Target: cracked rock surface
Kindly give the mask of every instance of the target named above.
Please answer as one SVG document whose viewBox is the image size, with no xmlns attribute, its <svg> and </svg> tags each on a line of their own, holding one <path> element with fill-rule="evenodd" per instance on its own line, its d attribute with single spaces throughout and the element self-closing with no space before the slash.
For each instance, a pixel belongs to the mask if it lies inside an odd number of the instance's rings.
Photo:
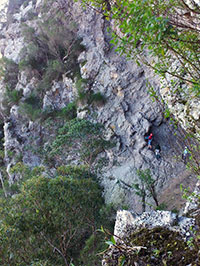
<svg viewBox="0 0 200 266">
<path fill-rule="evenodd" d="M 79 57 L 80 72 L 83 78 L 88 80 L 90 85 L 85 90 L 99 92 L 105 96 L 106 100 L 105 104 L 89 107 L 92 112 L 87 112 L 86 108 L 79 108 L 78 117 L 100 122 L 105 126 L 107 139 L 114 140 L 116 144 L 114 148 L 108 150 L 102 155 L 109 159 L 108 165 L 102 169 L 101 182 L 104 188 L 105 201 L 120 207 L 125 206 L 137 212 L 141 213 L 141 200 L 134 192 L 131 185 L 138 182 L 137 169 L 150 169 L 152 176 L 156 181 L 156 193 L 161 196 L 172 182 L 178 178 L 181 179 L 187 171 L 184 164 L 180 159 L 184 144 L 178 134 L 163 117 L 162 106 L 151 98 L 148 92 L 147 80 L 158 92 L 160 88 L 159 80 L 144 67 L 140 67 L 132 61 L 127 61 L 125 57 L 120 57 L 109 45 L 109 37 L 106 31 L 108 24 L 102 17 L 93 10 L 87 8 L 83 10 L 79 2 L 74 3 L 70 2 L 69 11 L 72 15 L 79 28 L 78 34 L 82 38 L 86 49 Z M 42 158 L 30 149 L 31 145 L 40 146 L 41 134 L 45 135 L 43 148 L 49 142 L 48 135 L 43 125 L 21 116 L 17 105 L 12 107 L 9 115 L 5 119 L 4 131 L 7 169 L 11 184 L 15 178 L 9 171 L 10 167 L 16 162 L 15 158 L 9 158 L 8 151 L 13 150 L 15 155 L 22 154 L 24 163 L 32 167 L 41 164 Z M 75 83 L 64 75 L 61 81 L 53 83 L 52 87 L 45 93 L 42 100 L 44 109 L 49 108 L 53 110 L 62 108 L 75 99 L 77 95 Z M 18 63 L 20 59 L 20 51 L 23 46 L 23 39 L 18 26 L 20 18 L 12 22 L 4 33 L 5 37 L 3 41 L 3 55 Z M 16 89 L 22 88 L 24 99 L 29 96 L 37 82 L 37 76 L 30 81 L 26 77 L 26 73 L 20 73 Z M 151 131 L 154 136 L 152 144 L 153 150 L 148 149 L 145 138 Z M 158 143 L 161 148 L 161 159 L 157 161 L 154 150 Z M 37 1 L 36 6 L 32 6 L 33 11 L 39 13 L 41 1 Z M 152 208 L 153 202 L 149 197 L 147 210 Z M 5 90 L 5 86 L 0 83 L 0 91 Z M 23 8 L 18 13 L 18 17 L 23 15 Z M 52 129 L 49 134 L 49 138 L 54 136 Z M 191 173 L 191 184 L 194 177 Z M 170 190 L 169 195 L 174 193 Z"/>
</svg>

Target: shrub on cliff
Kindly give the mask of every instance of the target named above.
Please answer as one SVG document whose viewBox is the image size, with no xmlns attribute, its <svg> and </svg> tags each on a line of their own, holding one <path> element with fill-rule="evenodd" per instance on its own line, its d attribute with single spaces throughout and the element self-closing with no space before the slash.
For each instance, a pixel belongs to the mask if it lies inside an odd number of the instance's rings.
<svg viewBox="0 0 200 266">
<path fill-rule="evenodd" d="M 62 160 L 63 151 L 68 153 L 72 152 L 85 163 L 91 166 L 94 162 L 98 155 L 106 149 L 112 147 L 113 144 L 109 141 L 105 140 L 103 136 L 103 130 L 104 132 L 103 126 L 99 123 L 93 123 L 85 119 L 79 119 L 75 118 L 65 123 L 63 127 L 59 129 L 58 134 L 52 144 L 50 148 L 51 149 L 50 154 L 52 156 Z"/>
<path fill-rule="evenodd" d="M 5 57 L 2 57 L 0 60 L 0 79 L 4 79 L 3 80 L 6 84 L 8 89 L 11 90 L 15 89 L 15 87 L 18 81 L 18 75 L 19 71 L 18 64 L 17 64 L 12 60 Z"/>
<path fill-rule="evenodd" d="M 46 13 L 44 15 L 43 21 L 38 22 L 36 28 L 32 28 L 25 24 L 22 24 L 22 31 L 26 44 L 21 51 L 21 60 L 19 64 L 20 69 L 29 68 L 36 69 L 40 73 L 41 81 L 38 87 L 44 91 L 49 89 L 53 80 L 59 80 L 65 72 L 68 75 L 74 76 L 75 73 L 79 71 L 79 67 L 77 61 L 77 59 L 80 53 L 84 48 L 81 44 L 82 40 L 78 38 L 77 33 L 77 29 L 70 20 L 70 18 L 66 17 L 62 10 L 58 10 L 58 12 L 52 16 Z"/>
<path fill-rule="evenodd" d="M 19 110 L 21 114 L 25 114 L 30 120 L 34 121 L 40 117 L 42 113 L 42 104 L 40 100 L 35 94 L 31 94 L 30 96 L 26 98 L 23 102 L 21 102 L 19 106 L 20 106 Z"/>
</svg>

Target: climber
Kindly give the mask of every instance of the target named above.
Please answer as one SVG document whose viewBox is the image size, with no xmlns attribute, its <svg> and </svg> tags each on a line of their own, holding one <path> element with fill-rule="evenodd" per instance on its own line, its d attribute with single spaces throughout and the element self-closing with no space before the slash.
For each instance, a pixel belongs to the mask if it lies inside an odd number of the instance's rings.
<svg viewBox="0 0 200 266">
<path fill-rule="evenodd" d="M 147 138 L 148 142 L 148 148 L 152 149 L 150 148 L 152 148 L 151 144 L 153 136 L 153 135 L 151 132 L 150 135 L 145 137 L 146 140 Z"/>
<path fill-rule="evenodd" d="M 160 153 L 161 149 L 159 144 L 157 144 L 155 148 L 155 155 L 158 160 L 162 157 L 161 156 Z"/>
<path fill-rule="evenodd" d="M 189 153 L 187 146 L 185 146 L 182 156 L 182 160 L 183 158 L 185 165 L 187 162 L 187 160 Z"/>
</svg>

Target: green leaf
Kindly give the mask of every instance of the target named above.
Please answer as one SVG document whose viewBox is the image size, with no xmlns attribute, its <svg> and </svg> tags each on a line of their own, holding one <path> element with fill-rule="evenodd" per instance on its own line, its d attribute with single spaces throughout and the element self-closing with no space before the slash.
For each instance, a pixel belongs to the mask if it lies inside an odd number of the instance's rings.
<svg viewBox="0 0 200 266">
<path fill-rule="evenodd" d="M 126 260 L 125 256 L 124 256 L 121 261 L 120 264 L 120 266 L 126 265 L 125 264 Z"/>
<path fill-rule="evenodd" d="M 114 238 L 114 236 L 111 236 L 111 241 L 115 246 L 116 242 Z"/>
<path fill-rule="evenodd" d="M 114 245 L 112 241 L 106 241 L 105 243 L 109 245 Z"/>
<path fill-rule="evenodd" d="M 100 232 L 105 233 L 105 231 L 102 225 L 101 228 L 102 229 L 97 229 L 96 231 Z"/>
<path fill-rule="evenodd" d="M 106 244 L 111 245 L 116 245 L 116 242 L 113 236 L 112 235 L 110 240 L 105 242 Z"/>
</svg>

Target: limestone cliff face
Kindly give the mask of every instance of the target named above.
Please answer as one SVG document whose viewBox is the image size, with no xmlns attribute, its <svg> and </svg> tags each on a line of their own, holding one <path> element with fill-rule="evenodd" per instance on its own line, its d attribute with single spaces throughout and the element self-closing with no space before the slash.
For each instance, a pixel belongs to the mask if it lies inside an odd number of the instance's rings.
<svg viewBox="0 0 200 266">
<path fill-rule="evenodd" d="M 172 91 L 167 87 L 165 87 L 160 90 L 161 92 L 162 97 L 166 102 L 170 110 L 174 115 L 179 122 L 186 131 L 192 133 L 199 141 L 200 137 L 199 131 L 200 119 L 200 115 L 199 98 L 195 93 L 191 93 L 189 89 L 191 89 L 190 88 L 189 84 L 181 93 L 176 90 Z M 189 91 L 186 94 L 185 91 Z"/>
<path fill-rule="evenodd" d="M 117 146 L 106 151 L 100 155 L 110 161 L 102 170 L 101 182 L 104 187 L 104 195 L 107 203 L 113 203 L 117 206 L 127 206 L 137 212 L 141 212 L 141 204 L 140 199 L 134 192 L 131 185 L 138 180 L 136 169 L 150 169 L 152 176 L 156 181 L 156 192 L 160 201 L 170 183 L 172 192 L 177 181 L 189 183 L 195 183 L 195 179 L 191 173 L 186 170 L 184 163 L 180 159 L 182 151 L 186 144 L 179 131 L 174 135 L 175 131 L 164 118 L 162 106 L 157 102 L 153 101 L 148 92 L 147 81 L 159 92 L 160 88 L 159 79 L 144 67 L 140 67 L 135 63 L 117 55 L 109 44 L 109 37 L 106 30 L 108 22 L 94 10 L 82 7 L 79 2 L 65 1 L 66 6 L 66 18 L 70 14 L 77 26 L 78 30 L 77 34 L 81 38 L 85 49 L 78 57 L 78 63 L 80 68 L 81 78 L 89 81 L 85 88 L 87 92 L 101 93 L 106 98 L 106 102 L 102 105 L 91 106 L 86 103 L 79 103 L 77 113 L 78 117 L 100 122 L 106 127 L 106 139 L 114 140 Z M 20 156 L 23 163 L 31 167 L 41 165 L 45 165 L 44 156 L 46 152 L 45 147 L 55 138 L 56 130 L 56 123 L 52 123 L 50 127 L 36 119 L 31 119 L 25 114 L 20 112 L 20 102 L 24 102 L 35 91 L 40 79 L 39 74 L 20 70 L 17 74 L 17 81 L 13 88 L 23 94 L 20 100 L 12 105 L 8 113 L 5 112 L 6 107 L 4 102 L 6 87 L 5 83 L 1 79 L 0 90 L 1 96 L 0 101 L 2 122 L 4 126 L 5 146 L 5 161 L 10 184 L 20 177 L 9 170 L 17 161 Z M 22 60 L 21 51 L 26 44 L 21 32 L 21 24 L 25 22 L 35 28 L 38 20 L 42 20 L 41 9 L 43 1 L 29 1 L 27 6 L 19 4 L 10 22 L 3 32 L 3 37 L 0 41 L 2 55 L 18 64 Z M 55 110 L 61 109 L 77 98 L 76 81 L 64 72 L 60 81 L 54 81 L 49 89 L 43 92 L 42 103 L 42 110 L 50 109 Z M 161 148 L 161 159 L 157 160 L 153 150 L 148 149 L 144 136 L 151 132 L 154 134 L 153 147 L 159 144 Z M 69 159 L 66 154 L 66 162 L 78 163 L 74 155 Z M 197 111 L 190 112 L 196 122 L 199 118 Z M 199 108 L 198 104 L 192 104 L 192 108 Z M 48 171 L 54 172 L 55 168 L 51 166 Z M 42 149 L 42 153 L 38 152 L 37 148 Z M 153 202 L 149 199 L 150 207 Z M 194 123 L 197 128 L 199 123 Z"/>
</svg>

